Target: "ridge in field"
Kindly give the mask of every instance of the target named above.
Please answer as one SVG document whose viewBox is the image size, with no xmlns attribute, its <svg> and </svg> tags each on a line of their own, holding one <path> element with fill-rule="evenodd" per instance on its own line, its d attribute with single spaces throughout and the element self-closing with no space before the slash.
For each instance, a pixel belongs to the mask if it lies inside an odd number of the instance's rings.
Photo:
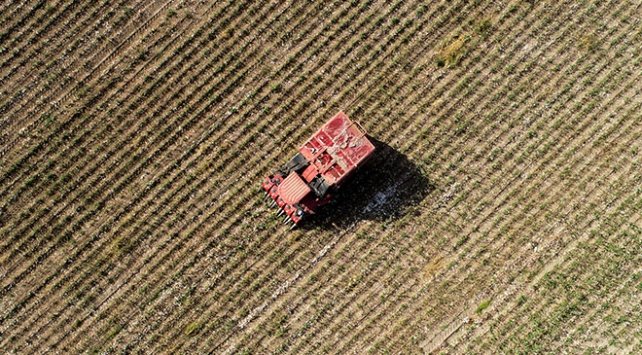
<svg viewBox="0 0 642 355">
<path fill-rule="evenodd" d="M 375 145 L 376 149 L 374 154 L 366 164 L 360 168 L 348 182 L 342 186 L 335 199 L 331 204 L 321 209 L 317 215 L 303 222 L 300 228 L 307 229 L 328 229 L 337 226 L 341 228 L 345 228 L 361 220 L 385 221 L 401 218 L 409 212 L 411 207 L 421 202 L 435 187 L 428 177 L 404 154 L 387 144 L 371 136 L 367 137 Z"/>
</svg>

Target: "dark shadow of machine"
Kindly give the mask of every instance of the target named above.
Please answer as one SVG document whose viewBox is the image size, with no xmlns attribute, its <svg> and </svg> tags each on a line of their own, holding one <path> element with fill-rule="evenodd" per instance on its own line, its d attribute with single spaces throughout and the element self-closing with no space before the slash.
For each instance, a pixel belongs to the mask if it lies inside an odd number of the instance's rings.
<svg viewBox="0 0 642 355">
<path fill-rule="evenodd" d="M 411 207 L 419 203 L 434 189 L 434 185 L 408 157 L 385 143 L 369 136 L 369 140 L 375 145 L 376 151 L 367 163 L 359 169 L 351 179 L 342 186 L 335 199 L 330 205 L 325 206 L 315 215 L 303 221 L 300 226 L 303 229 L 332 228 L 336 227 L 343 228 L 351 225 L 360 220 L 375 220 L 380 221 L 397 219 L 405 215 Z"/>
</svg>

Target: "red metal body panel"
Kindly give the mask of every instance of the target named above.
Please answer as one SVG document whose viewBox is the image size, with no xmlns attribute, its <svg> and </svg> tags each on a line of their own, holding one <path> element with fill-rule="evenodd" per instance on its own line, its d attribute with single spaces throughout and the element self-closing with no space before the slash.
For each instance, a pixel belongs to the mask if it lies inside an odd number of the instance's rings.
<svg viewBox="0 0 642 355">
<path fill-rule="evenodd" d="M 360 163 L 370 156 L 376 148 L 367 138 L 364 131 L 351 121 L 345 113 L 340 112 L 323 126 L 298 150 L 323 177 L 329 186 L 338 185 L 358 167 Z"/>
<path fill-rule="evenodd" d="M 303 179 L 309 183 L 310 182 L 315 178 L 318 173 L 318 171 L 314 165 L 310 165 L 302 172 L 301 176 L 302 174 Z"/>
<path fill-rule="evenodd" d="M 293 205 L 298 203 L 307 195 L 311 192 L 311 189 L 305 181 L 295 172 L 291 172 L 288 177 L 284 179 L 278 187 L 278 193 L 283 199 L 287 204 Z"/>
<path fill-rule="evenodd" d="M 268 196 L 279 209 L 279 215 L 284 214 L 286 222 L 291 221 L 294 227 L 307 214 L 314 214 L 317 208 L 328 203 L 332 198 L 330 191 L 340 185 L 366 159 L 375 151 L 374 145 L 370 142 L 361 128 L 349 119 L 345 113 L 339 112 L 306 141 L 299 150 L 300 156 L 295 156 L 288 167 L 264 179 L 262 186 Z"/>
</svg>

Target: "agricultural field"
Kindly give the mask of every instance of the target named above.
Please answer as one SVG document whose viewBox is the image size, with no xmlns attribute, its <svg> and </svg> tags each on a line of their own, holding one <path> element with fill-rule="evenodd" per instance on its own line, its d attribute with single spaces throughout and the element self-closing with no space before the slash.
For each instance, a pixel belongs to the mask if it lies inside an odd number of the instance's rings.
<svg viewBox="0 0 642 355">
<path fill-rule="evenodd" d="M 133 1 L 3 0 L 0 5 L 0 348 L 3 353 L 293 353 L 642 353 L 642 0 L 484 1 L 442 0 L 430 1 L 201 1 L 191 0 Z M 364 127 L 379 147 L 376 155 L 345 188 L 334 205 L 292 231 L 263 199 L 259 182 L 291 157 L 301 143 L 341 109 Z"/>
</svg>

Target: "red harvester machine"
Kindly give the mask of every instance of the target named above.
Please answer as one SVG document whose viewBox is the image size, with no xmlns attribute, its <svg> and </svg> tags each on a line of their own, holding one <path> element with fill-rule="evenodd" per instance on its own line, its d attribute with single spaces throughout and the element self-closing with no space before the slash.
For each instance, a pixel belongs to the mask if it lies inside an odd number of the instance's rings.
<svg viewBox="0 0 642 355">
<path fill-rule="evenodd" d="M 279 208 L 279 215 L 285 214 L 285 223 L 292 223 L 292 229 L 307 215 L 314 214 L 317 208 L 330 202 L 333 194 L 339 187 L 374 151 L 375 147 L 368 139 L 365 132 L 361 126 L 351 121 L 345 113 L 339 112 L 306 141 L 299 149 L 297 154 L 286 164 L 274 174 L 265 178 L 262 185 L 268 198 L 272 199 L 271 205 Z"/>
</svg>

